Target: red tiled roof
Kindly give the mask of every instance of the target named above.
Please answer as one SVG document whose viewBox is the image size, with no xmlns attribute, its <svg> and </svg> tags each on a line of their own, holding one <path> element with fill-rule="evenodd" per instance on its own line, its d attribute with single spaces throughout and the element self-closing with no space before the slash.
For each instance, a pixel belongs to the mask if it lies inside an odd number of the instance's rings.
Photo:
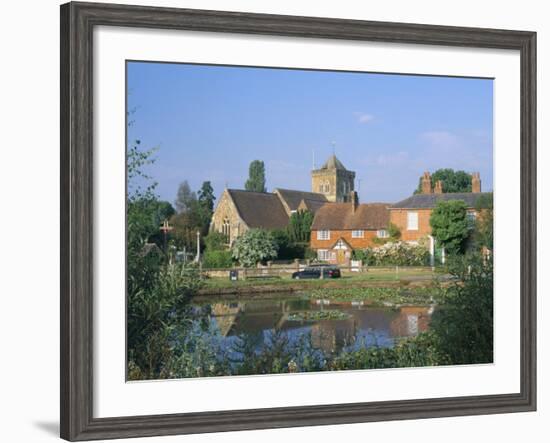
<svg viewBox="0 0 550 443">
<path fill-rule="evenodd" d="M 389 212 L 388 207 L 391 205 L 387 203 L 377 203 L 359 204 L 354 212 L 351 203 L 327 203 L 317 210 L 312 225 L 312 230 L 321 230 L 325 229 L 340 230 L 359 230 L 357 229 L 369 230 L 382 229 L 387 227 L 389 223 Z"/>
</svg>

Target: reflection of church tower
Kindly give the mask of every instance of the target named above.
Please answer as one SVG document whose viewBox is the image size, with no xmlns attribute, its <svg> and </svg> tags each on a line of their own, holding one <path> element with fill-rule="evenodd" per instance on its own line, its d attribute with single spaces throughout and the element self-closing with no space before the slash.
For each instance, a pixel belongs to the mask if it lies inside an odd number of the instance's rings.
<svg viewBox="0 0 550 443">
<path fill-rule="evenodd" d="M 355 172 L 347 170 L 334 154 L 325 162 L 321 168 L 311 171 L 312 183 L 312 192 L 324 194 L 330 202 L 345 202 L 350 201 L 350 192 L 354 190 L 354 184 Z"/>
</svg>

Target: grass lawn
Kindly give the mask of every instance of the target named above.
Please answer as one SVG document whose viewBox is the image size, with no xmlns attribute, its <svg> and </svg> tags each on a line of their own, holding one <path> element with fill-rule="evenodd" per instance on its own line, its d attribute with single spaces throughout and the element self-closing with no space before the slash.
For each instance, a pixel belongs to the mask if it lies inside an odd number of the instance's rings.
<svg viewBox="0 0 550 443">
<path fill-rule="evenodd" d="M 292 280 L 290 275 L 279 278 L 253 278 L 245 280 L 230 281 L 228 277 L 224 278 L 217 277 L 205 279 L 205 284 L 202 292 L 208 292 L 209 290 L 226 289 L 232 288 L 238 291 L 239 288 L 245 288 L 249 289 L 256 288 L 260 289 L 275 288 L 282 289 L 286 287 L 293 290 L 297 290 L 297 288 L 309 289 L 322 288 L 343 288 L 379 282 L 388 284 L 390 283 L 397 284 L 401 283 L 406 284 L 411 281 L 422 281 L 431 282 L 436 276 L 440 276 L 440 273 L 431 271 L 430 268 L 409 270 L 405 269 L 400 269 L 397 273 L 393 270 L 387 269 L 374 269 L 364 273 L 347 273 L 340 278 L 332 279 Z"/>
</svg>

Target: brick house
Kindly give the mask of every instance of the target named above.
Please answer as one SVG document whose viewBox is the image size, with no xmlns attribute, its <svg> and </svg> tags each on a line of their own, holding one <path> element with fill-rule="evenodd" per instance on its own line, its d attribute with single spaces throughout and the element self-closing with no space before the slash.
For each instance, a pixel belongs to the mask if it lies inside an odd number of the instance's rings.
<svg viewBox="0 0 550 443">
<path fill-rule="evenodd" d="M 421 185 L 422 192 L 411 196 L 390 206 L 389 209 L 389 221 L 399 229 L 401 233 L 401 240 L 414 243 L 431 235 L 430 217 L 433 210 L 439 201 L 460 200 L 465 202 L 468 208 L 468 215 L 472 220 L 477 217 L 476 203 L 480 197 L 489 194 L 481 192 L 481 181 L 478 173 L 473 173 L 472 178 L 472 192 L 460 193 L 443 193 L 443 186 L 441 181 L 436 182 L 433 192 L 431 185 L 431 177 L 429 172 L 425 172 L 422 178 Z"/>
<path fill-rule="evenodd" d="M 354 249 L 363 249 L 373 246 L 375 238 L 388 238 L 389 211 L 387 203 L 380 203 L 358 204 L 357 193 L 351 192 L 351 202 L 327 203 L 320 207 L 315 214 L 311 229 L 310 246 L 317 254 L 317 259 L 335 264 L 348 265 Z"/>
</svg>

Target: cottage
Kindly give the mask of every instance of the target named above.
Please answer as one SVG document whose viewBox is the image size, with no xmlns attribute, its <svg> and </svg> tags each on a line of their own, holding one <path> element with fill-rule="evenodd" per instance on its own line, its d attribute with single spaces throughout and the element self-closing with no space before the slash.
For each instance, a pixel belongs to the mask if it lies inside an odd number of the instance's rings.
<svg viewBox="0 0 550 443">
<path fill-rule="evenodd" d="M 345 265 L 349 264 L 354 249 L 364 249 L 375 245 L 375 238 L 387 238 L 389 219 L 388 203 L 380 203 L 358 204 L 357 192 L 353 191 L 350 195 L 350 202 L 340 203 L 327 203 L 317 210 L 312 225 L 310 247 L 317 252 L 317 259 L 331 263 Z"/>
</svg>

